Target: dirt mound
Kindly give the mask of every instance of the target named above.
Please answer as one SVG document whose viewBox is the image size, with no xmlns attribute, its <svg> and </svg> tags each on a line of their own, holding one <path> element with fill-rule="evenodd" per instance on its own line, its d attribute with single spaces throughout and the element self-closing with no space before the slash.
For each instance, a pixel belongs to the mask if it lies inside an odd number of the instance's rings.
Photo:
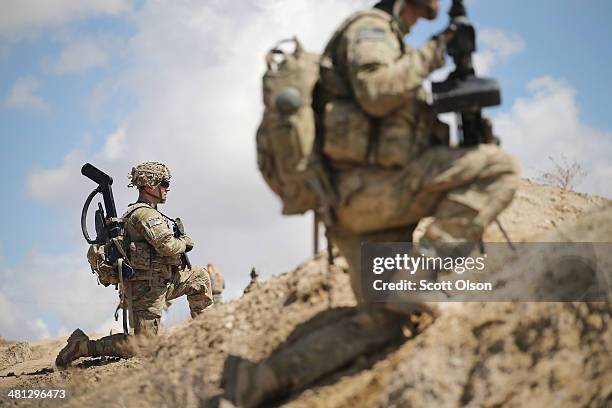
<svg viewBox="0 0 612 408">
<path fill-rule="evenodd" d="M 15 343 L 5 342 L 0 348 L 0 370 L 10 367 L 27 360 L 31 358 L 32 352 L 30 345 L 26 342 L 17 342 Z"/>
<path fill-rule="evenodd" d="M 450 303 L 443 305 L 444 313 L 430 325 L 424 324 L 405 342 L 355 362 L 350 366 L 289 397 L 280 404 L 293 407 L 448 406 L 604 406 L 612 401 L 612 331 L 610 303 Z M 325 310 L 354 305 L 344 261 L 339 257 L 328 273 L 325 254 L 321 254 L 290 272 L 270 278 L 239 299 L 215 306 L 193 321 L 178 325 L 160 337 L 139 345 L 140 355 L 130 360 L 84 359 L 70 370 L 50 373 L 51 361 L 66 339 L 58 339 L 30 347 L 44 366 L 28 374 L 6 377 L 16 363 L 0 371 L 0 388 L 68 388 L 67 406 L 197 406 L 218 393 L 223 362 L 230 352 L 255 361 L 262 360 L 286 341 L 297 327 Z M 502 215 L 501 221 L 514 241 L 550 241 L 552 236 L 561 240 L 609 242 L 612 237 L 612 208 L 609 201 L 525 182 L 511 207 Z M 486 232 L 488 241 L 503 241 L 503 236 L 495 224 Z M 28 400 L 25 405 L 45 405 L 39 400 Z"/>
</svg>

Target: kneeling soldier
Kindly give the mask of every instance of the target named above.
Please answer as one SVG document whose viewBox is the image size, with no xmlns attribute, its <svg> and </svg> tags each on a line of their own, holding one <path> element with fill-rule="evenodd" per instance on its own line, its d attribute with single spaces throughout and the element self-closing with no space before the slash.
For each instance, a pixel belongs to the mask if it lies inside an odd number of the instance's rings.
<svg viewBox="0 0 612 408">
<path fill-rule="evenodd" d="M 131 294 L 131 310 L 130 317 L 136 335 L 155 336 L 158 332 L 162 313 L 167 301 L 186 295 L 193 319 L 213 303 L 212 291 L 210 278 L 205 268 L 187 266 L 184 254 L 192 249 L 195 243 L 186 235 L 176 237 L 169 223 L 174 221 L 158 211 L 157 206 L 166 202 L 167 196 L 170 189 L 170 170 L 163 163 L 147 162 L 132 168 L 129 186 L 138 188 L 139 194 L 137 202 L 130 205 L 124 215 L 125 223 L 125 239 L 131 265 L 135 271 L 135 276 L 129 282 L 129 290 Z M 127 338 L 125 334 L 117 334 L 104 337 L 98 340 L 90 340 L 84 332 L 77 328 L 70 336 L 67 344 L 60 352 L 56 360 L 56 367 L 65 367 L 71 362 L 80 357 L 114 356 L 128 358 L 133 352 L 126 346 Z"/>
</svg>

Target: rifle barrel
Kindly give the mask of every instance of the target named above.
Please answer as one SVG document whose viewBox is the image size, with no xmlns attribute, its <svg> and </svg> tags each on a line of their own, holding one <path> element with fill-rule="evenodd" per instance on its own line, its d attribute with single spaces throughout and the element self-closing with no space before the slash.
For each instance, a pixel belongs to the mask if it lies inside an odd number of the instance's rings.
<svg viewBox="0 0 612 408">
<path fill-rule="evenodd" d="M 96 183 L 100 185 L 113 185 L 113 179 L 108 175 L 94 166 L 89 163 L 87 163 L 82 166 L 81 173 L 86 177 L 90 179 Z"/>
</svg>

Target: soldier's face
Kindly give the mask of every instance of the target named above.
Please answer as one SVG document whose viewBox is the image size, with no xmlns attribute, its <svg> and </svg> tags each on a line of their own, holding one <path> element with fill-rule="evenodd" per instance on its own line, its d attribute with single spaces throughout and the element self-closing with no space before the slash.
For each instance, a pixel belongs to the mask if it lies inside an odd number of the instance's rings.
<svg viewBox="0 0 612 408">
<path fill-rule="evenodd" d="M 164 183 L 158 185 L 154 187 L 150 187 L 148 186 L 144 187 L 144 191 L 147 195 L 149 200 L 152 200 L 153 204 L 165 203 L 167 199 L 168 193 L 170 189 L 169 183 L 164 182 Z"/>
<path fill-rule="evenodd" d="M 439 0 L 430 0 L 428 5 L 425 9 L 423 17 L 429 20 L 433 20 L 437 17 L 439 9 Z"/>
<path fill-rule="evenodd" d="M 161 199 L 160 203 L 165 203 L 170 189 L 169 185 L 165 184 L 166 185 L 159 185 L 159 190 Z"/>
<path fill-rule="evenodd" d="M 416 23 L 418 19 L 423 18 L 430 20 L 432 20 L 436 18 L 438 14 L 439 4 L 439 0 L 426 0 L 426 1 L 411 3 L 413 2 L 405 2 L 401 13 L 401 17 L 405 26 L 410 28 Z"/>
</svg>

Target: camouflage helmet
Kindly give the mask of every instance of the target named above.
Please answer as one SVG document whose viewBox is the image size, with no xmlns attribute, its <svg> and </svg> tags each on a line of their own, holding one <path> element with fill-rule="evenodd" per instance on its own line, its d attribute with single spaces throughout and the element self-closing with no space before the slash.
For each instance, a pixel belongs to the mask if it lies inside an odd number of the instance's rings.
<svg viewBox="0 0 612 408">
<path fill-rule="evenodd" d="M 157 162 L 145 162 L 132 168 L 131 172 L 128 176 L 130 182 L 127 187 L 135 187 L 139 188 L 144 187 L 155 187 L 164 181 L 169 181 L 171 177 L 171 173 L 169 168 L 165 164 Z"/>
<path fill-rule="evenodd" d="M 393 15 L 397 20 L 399 17 L 399 12 L 405 3 L 411 3 L 417 6 L 424 8 L 426 13 L 424 17 L 429 20 L 433 20 L 437 17 L 438 13 L 438 0 L 396 0 L 394 4 L 393 11 Z"/>
</svg>

